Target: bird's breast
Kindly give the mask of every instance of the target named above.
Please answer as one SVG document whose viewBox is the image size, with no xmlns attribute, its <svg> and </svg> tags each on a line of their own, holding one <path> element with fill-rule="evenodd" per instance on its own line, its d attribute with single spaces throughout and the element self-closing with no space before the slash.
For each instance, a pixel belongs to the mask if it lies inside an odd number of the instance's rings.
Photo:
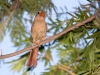
<svg viewBox="0 0 100 75">
<path fill-rule="evenodd" d="M 44 22 L 34 22 L 33 26 L 32 27 L 32 32 L 35 33 L 33 32 L 37 33 L 40 33 L 44 31 L 46 31 L 46 23 Z"/>
</svg>

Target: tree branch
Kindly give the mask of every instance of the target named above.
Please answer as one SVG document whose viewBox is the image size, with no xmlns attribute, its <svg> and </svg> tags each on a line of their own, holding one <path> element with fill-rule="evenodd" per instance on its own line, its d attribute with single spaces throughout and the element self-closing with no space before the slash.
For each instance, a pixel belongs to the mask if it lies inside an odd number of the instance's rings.
<svg viewBox="0 0 100 75">
<path fill-rule="evenodd" d="M 13 1 L 11 1 L 12 2 L 12 5 L 8 9 L 9 11 L 13 11 L 16 10 L 18 7 L 22 7 L 22 5 L 21 2 L 19 0 L 15 0 L 14 2 Z M 5 16 L 9 14 L 6 11 L 3 12 L 3 16 Z M 16 4 L 17 4 L 17 5 Z M 15 6 L 16 5 L 16 6 Z"/>
<path fill-rule="evenodd" d="M 64 34 L 68 33 L 68 32 L 73 30 L 83 25 L 85 25 L 85 23 L 89 22 L 96 18 L 97 15 L 99 15 L 100 11 L 99 9 L 98 12 L 89 18 L 85 20 L 84 19 L 81 23 L 80 21 L 79 23 L 74 25 L 63 31 L 58 34 L 57 34 L 54 36 L 52 36 L 46 39 L 40 43 L 34 46 L 31 46 L 27 48 L 25 48 L 16 52 L 4 55 L 1 55 L 0 58 L 1 59 L 12 57 L 20 54 L 33 49 L 41 45 L 51 41 L 52 40 L 56 39 Z"/>
<path fill-rule="evenodd" d="M 18 0 L 16 1 L 16 5 L 14 5 L 13 9 L 14 7 L 14 9 L 10 15 L 7 19 L 6 22 L 4 22 L 2 27 L 0 29 L 1 32 L 3 28 L 4 29 L 8 24 L 11 19 L 11 18 L 13 15 L 18 5 Z M 6 11 L 6 13 L 7 13 L 7 12 Z"/>
<path fill-rule="evenodd" d="M 71 75 L 76 75 L 72 70 L 67 67 L 69 66 L 64 67 L 66 66 L 62 65 L 56 64 L 56 66 L 60 69 L 65 71 Z M 55 64 L 54 60 L 52 58 L 52 62 Z M 48 57 L 47 58 L 48 60 Z"/>
<path fill-rule="evenodd" d="M 67 72 L 71 75 L 77 75 L 75 74 L 66 68 L 63 67 L 57 64 L 56 66 L 60 69 L 61 69 Z"/>
</svg>

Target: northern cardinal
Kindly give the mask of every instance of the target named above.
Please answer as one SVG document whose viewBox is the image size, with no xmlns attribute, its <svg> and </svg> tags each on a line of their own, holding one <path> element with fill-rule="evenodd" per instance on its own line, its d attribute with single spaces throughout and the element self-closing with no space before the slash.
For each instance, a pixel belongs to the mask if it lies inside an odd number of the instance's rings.
<svg viewBox="0 0 100 75">
<path fill-rule="evenodd" d="M 45 21 L 44 18 L 45 14 L 44 11 L 38 11 L 36 15 L 33 23 L 31 29 L 31 33 L 33 41 L 33 42 L 34 45 L 38 44 L 45 39 L 46 34 L 47 30 L 47 26 Z M 28 68 L 32 66 L 35 68 L 37 64 L 38 48 L 40 47 L 35 48 L 35 49 L 30 51 L 30 53 L 29 58 L 27 64 Z"/>
</svg>

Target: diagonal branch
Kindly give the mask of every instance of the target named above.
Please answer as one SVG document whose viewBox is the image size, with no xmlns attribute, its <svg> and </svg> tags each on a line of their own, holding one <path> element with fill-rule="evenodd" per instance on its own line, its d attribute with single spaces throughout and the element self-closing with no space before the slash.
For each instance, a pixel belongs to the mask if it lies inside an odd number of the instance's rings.
<svg viewBox="0 0 100 75">
<path fill-rule="evenodd" d="M 77 24 L 74 25 L 63 31 L 58 34 L 57 34 L 54 36 L 52 36 L 46 39 L 42 42 L 34 46 L 31 46 L 27 48 L 25 48 L 16 52 L 10 54 L 2 55 L 1 54 L 0 59 L 2 59 L 12 57 L 20 54 L 33 49 L 41 45 L 51 41 L 52 40 L 56 39 L 65 34 L 68 33 L 68 32 L 73 30 L 81 26 L 86 24 L 86 23 L 91 21 L 96 18 L 97 15 L 99 15 L 100 11 L 99 9 L 98 12 L 94 14 L 94 15 L 87 19 L 82 21 Z"/>
<path fill-rule="evenodd" d="M 71 75 L 76 75 L 74 73 L 67 69 L 57 64 L 56 66 L 60 69 L 61 69 L 67 72 Z"/>
<path fill-rule="evenodd" d="M 11 19 L 11 18 L 16 10 L 16 9 L 18 5 L 18 0 L 16 1 L 16 5 L 14 5 L 14 7 L 12 8 L 14 8 L 12 12 L 9 17 L 8 16 L 6 23 L 5 21 L 3 25 L 0 29 L 1 32 L 3 28 L 4 29 L 8 24 Z M 6 11 L 6 13 L 7 13 L 7 12 Z"/>
</svg>

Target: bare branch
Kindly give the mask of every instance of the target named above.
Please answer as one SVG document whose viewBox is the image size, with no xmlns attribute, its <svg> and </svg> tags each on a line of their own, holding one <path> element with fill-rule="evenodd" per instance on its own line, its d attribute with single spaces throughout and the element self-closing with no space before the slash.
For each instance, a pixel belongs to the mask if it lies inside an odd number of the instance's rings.
<svg viewBox="0 0 100 75">
<path fill-rule="evenodd" d="M 63 31 L 58 34 L 57 34 L 54 36 L 52 36 L 46 39 L 42 42 L 34 46 L 31 46 L 27 48 L 23 49 L 13 53 L 4 55 L 1 55 L 0 58 L 1 59 L 12 57 L 20 54 L 24 52 L 28 51 L 37 47 L 41 45 L 51 41 L 52 40 L 56 39 L 64 34 L 68 33 L 68 32 L 73 30 L 83 25 L 85 25 L 85 23 L 89 22 L 96 18 L 97 15 L 99 15 L 100 11 L 99 9 L 98 12 L 89 18 L 81 22 L 79 22 L 79 23 L 74 25 Z"/>
</svg>

